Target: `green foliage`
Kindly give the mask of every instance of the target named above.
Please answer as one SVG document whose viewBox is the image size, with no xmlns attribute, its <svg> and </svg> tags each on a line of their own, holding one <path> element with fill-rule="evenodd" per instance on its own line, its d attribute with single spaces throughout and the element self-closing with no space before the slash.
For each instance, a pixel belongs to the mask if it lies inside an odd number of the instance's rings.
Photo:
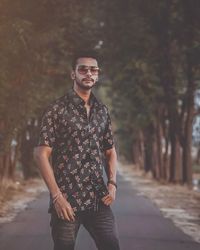
<svg viewBox="0 0 200 250">
<path fill-rule="evenodd" d="M 0 44 L 1 48 L 0 61 L 0 114 L 1 120 L 0 133 L 3 134 L 2 149 L 9 148 L 10 142 L 15 133 L 23 129 L 26 124 L 28 119 L 39 116 L 48 104 L 52 100 L 64 94 L 71 85 L 69 76 L 71 66 L 70 61 L 71 57 L 76 49 L 83 47 L 93 48 L 98 43 L 98 29 L 95 20 L 95 16 L 96 0 L 91 5 L 91 1 L 66 1 L 32 1 L 18 0 L 14 1 L 6 0 L 1 2 L 0 33 Z"/>
</svg>

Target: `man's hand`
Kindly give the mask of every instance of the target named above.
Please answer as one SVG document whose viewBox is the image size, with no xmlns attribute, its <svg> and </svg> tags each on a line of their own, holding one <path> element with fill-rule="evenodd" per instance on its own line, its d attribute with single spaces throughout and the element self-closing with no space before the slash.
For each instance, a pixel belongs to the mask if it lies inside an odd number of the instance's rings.
<svg viewBox="0 0 200 250">
<path fill-rule="evenodd" d="M 75 220 L 74 215 L 75 217 L 75 214 L 70 204 L 65 198 L 65 197 L 61 195 L 56 201 L 54 205 L 55 208 L 57 213 L 58 217 L 64 220 L 73 221 Z"/>
<path fill-rule="evenodd" d="M 108 206 L 109 205 L 114 202 L 116 195 L 116 187 L 114 185 L 110 184 L 108 184 L 108 188 L 109 194 L 106 196 L 102 198 L 103 203 Z"/>
</svg>

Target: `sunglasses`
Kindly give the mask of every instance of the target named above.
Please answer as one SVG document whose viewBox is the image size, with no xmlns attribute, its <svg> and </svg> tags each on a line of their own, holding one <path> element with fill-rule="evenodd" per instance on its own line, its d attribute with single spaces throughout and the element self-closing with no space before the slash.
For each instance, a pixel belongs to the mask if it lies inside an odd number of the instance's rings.
<svg viewBox="0 0 200 250">
<path fill-rule="evenodd" d="M 93 66 L 79 65 L 77 69 L 79 73 L 79 74 L 84 75 L 86 75 L 88 72 L 89 69 L 92 75 L 99 75 L 97 74 L 101 71 L 100 70 L 97 66 Z"/>
</svg>

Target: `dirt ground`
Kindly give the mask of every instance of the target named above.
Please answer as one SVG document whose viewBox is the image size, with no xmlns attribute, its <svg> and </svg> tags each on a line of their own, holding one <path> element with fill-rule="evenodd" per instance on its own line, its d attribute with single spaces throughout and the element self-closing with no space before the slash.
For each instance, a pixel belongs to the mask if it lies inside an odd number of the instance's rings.
<svg viewBox="0 0 200 250">
<path fill-rule="evenodd" d="M 13 182 L 7 183 L 5 188 L 0 190 L 0 223 L 3 223 L 8 222 L 13 220 L 14 218 L 19 212 L 27 207 L 29 202 L 30 202 L 37 198 L 38 195 L 42 192 L 47 190 L 43 181 L 44 180 L 38 179 L 31 179 L 27 181 L 20 180 Z"/>
<path fill-rule="evenodd" d="M 186 186 L 177 185 L 173 184 L 162 184 L 152 179 L 151 175 L 146 175 L 142 172 L 135 169 L 133 165 L 123 164 L 123 169 L 121 164 L 119 167 L 119 172 L 124 175 L 125 179 L 130 182 L 133 187 L 137 190 L 139 195 L 145 196 L 151 199 L 160 209 L 164 216 L 171 219 L 175 225 L 187 234 L 191 236 L 195 241 L 200 242 L 200 192 L 197 190 L 191 190 Z"/>
</svg>

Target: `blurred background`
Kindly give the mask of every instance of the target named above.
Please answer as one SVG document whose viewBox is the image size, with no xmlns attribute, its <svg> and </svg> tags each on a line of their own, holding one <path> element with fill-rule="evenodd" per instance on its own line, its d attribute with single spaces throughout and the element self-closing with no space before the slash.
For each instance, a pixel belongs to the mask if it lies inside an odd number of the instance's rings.
<svg viewBox="0 0 200 250">
<path fill-rule="evenodd" d="M 135 168 L 151 174 L 154 179 L 167 183 L 175 183 L 186 184 L 191 187 L 199 188 L 200 182 L 200 17 L 200 0 L 111 0 L 13 0 L 1 0 L 0 5 L 0 187 L 2 191 L 6 186 L 19 178 L 29 179 L 39 175 L 33 160 L 33 149 L 37 142 L 37 137 L 41 115 L 50 102 L 65 94 L 72 85 L 70 78 L 71 58 L 76 51 L 84 48 L 97 50 L 100 58 L 99 63 L 102 70 L 101 77 L 95 92 L 110 107 L 118 153 L 120 161 L 132 163 Z"/>
</svg>

